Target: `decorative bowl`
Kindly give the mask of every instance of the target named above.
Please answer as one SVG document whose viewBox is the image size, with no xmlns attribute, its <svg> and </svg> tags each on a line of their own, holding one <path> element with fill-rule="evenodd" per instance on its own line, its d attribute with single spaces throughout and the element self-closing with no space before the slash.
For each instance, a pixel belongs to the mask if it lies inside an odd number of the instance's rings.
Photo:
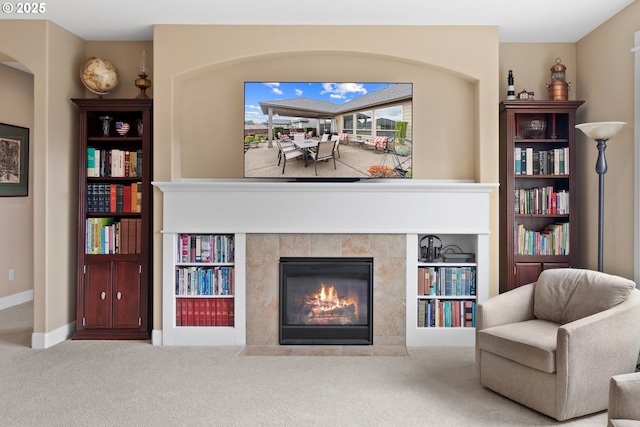
<svg viewBox="0 0 640 427">
<path fill-rule="evenodd" d="M 126 136 L 130 128 L 129 124 L 125 122 L 116 122 L 115 124 L 115 128 L 117 133 L 122 136 Z"/>
<path fill-rule="evenodd" d="M 525 139 L 539 139 L 544 138 L 546 127 L 546 122 L 543 120 L 532 120 L 529 122 L 524 124 L 524 128 L 523 133 Z"/>
</svg>

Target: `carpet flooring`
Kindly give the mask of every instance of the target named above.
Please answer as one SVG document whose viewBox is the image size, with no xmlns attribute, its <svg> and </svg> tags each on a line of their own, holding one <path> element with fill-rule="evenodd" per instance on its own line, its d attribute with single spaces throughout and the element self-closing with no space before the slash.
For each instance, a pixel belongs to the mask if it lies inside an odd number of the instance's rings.
<svg viewBox="0 0 640 427">
<path fill-rule="evenodd" d="M 0 426 L 458 426 L 606 426 L 606 411 L 561 423 L 500 396 L 479 385 L 473 348 L 458 347 L 408 348 L 406 352 L 393 352 L 389 355 L 310 355 L 293 351 L 273 355 L 240 347 L 170 347 L 152 346 L 148 341 L 67 341 L 45 350 L 30 349 L 30 342 L 33 325 L 33 304 L 27 303 L 0 311 Z"/>
</svg>

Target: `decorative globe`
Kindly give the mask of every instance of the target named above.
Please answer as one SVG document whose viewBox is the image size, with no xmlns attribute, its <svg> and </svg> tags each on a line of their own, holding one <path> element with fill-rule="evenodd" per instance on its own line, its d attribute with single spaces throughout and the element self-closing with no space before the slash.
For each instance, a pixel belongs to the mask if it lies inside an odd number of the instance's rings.
<svg viewBox="0 0 640 427">
<path fill-rule="evenodd" d="M 107 94 L 117 87 L 119 80 L 119 74 L 112 62 L 95 57 L 91 57 L 85 61 L 80 70 L 80 78 L 85 87 L 90 91 L 101 96 Z"/>
</svg>

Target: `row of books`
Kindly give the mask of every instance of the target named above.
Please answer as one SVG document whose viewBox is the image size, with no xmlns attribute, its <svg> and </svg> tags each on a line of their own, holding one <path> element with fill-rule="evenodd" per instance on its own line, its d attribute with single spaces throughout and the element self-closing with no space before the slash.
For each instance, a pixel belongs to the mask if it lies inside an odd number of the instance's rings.
<svg viewBox="0 0 640 427">
<path fill-rule="evenodd" d="M 142 182 L 136 182 L 129 184 L 101 183 L 88 183 L 86 193 L 86 211 L 90 213 L 140 213 L 142 210 Z"/>
<path fill-rule="evenodd" d="M 532 147 L 514 147 L 514 170 L 516 175 L 569 175 L 569 148 L 567 147 L 544 150 L 536 150 Z"/>
<path fill-rule="evenodd" d="M 569 214 L 569 192 L 565 190 L 555 191 L 552 185 L 551 186 L 540 187 L 528 189 L 520 188 L 514 190 L 514 210 L 515 214 L 549 214 L 553 215 L 558 214 Z"/>
<path fill-rule="evenodd" d="M 475 320 L 476 302 L 471 300 L 450 300 L 428 299 L 418 299 L 418 314 L 417 327 L 475 327 Z"/>
<path fill-rule="evenodd" d="M 446 266 L 436 267 L 430 266 L 428 267 L 418 267 L 418 295 L 461 296 L 474 296 L 476 292 L 476 268 L 471 266 L 453 267 Z"/>
<path fill-rule="evenodd" d="M 176 326 L 234 326 L 234 300 L 231 298 L 176 298 Z"/>
<path fill-rule="evenodd" d="M 550 224 L 542 231 L 536 231 L 528 230 L 521 224 L 515 223 L 514 244 L 514 250 L 516 255 L 569 255 L 569 223 Z"/>
<path fill-rule="evenodd" d="M 111 217 L 106 217 L 102 218 L 90 218 L 86 220 L 85 254 L 138 254 L 142 252 L 142 221 L 138 218 L 124 218 L 117 221 Z"/>
<path fill-rule="evenodd" d="M 130 151 L 115 149 L 100 149 L 92 147 L 87 147 L 87 177 L 142 177 L 142 150 Z"/>
<path fill-rule="evenodd" d="M 177 261 L 183 263 L 234 263 L 234 235 L 189 234 L 180 234 L 178 236 Z"/>
<path fill-rule="evenodd" d="M 192 266 L 188 267 L 176 267 L 176 295 L 233 295 L 234 271 L 234 267 L 199 267 Z"/>
</svg>

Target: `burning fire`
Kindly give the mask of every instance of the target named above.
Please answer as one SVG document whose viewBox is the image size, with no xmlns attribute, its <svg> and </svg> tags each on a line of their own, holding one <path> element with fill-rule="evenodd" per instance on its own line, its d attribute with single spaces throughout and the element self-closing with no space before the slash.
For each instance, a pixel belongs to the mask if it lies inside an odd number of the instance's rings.
<svg viewBox="0 0 640 427">
<path fill-rule="evenodd" d="M 356 318 L 358 317 L 357 308 L 357 297 L 352 297 L 340 298 L 336 289 L 332 286 L 327 286 L 322 282 L 320 292 L 311 296 L 307 296 L 306 304 L 310 306 L 314 316 L 323 317 L 342 316 L 344 313 L 343 308 L 348 307 L 353 307 L 353 314 Z"/>
</svg>

